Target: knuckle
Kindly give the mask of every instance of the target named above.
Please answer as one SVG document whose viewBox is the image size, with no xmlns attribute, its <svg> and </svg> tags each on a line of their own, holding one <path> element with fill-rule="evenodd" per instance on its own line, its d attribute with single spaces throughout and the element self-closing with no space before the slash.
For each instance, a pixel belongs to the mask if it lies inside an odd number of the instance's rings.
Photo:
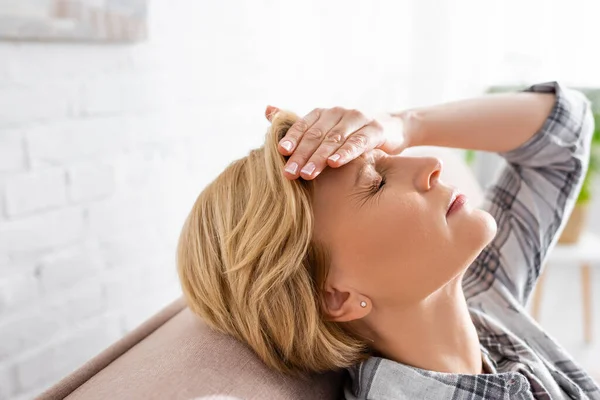
<svg viewBox="0 0 600 400">
<path fill-rule="evenodd" d="M 336 113 L 341 113 L 345 112 L 345 109 L 341 107 L 337 106 L 335 108 L 334 106 L 331 110 Z"/>
<path fill-rule="evenodd" d="M 326 135 L 326 136 L 324 140 L 325 141 L 332 144 L 340 144 L 342 141 L 343 137 L 343 133 L 340 129 L 336 129 L 331 131 Z"/>
<path fill-rule="evenodd" d="M 319 128 L 314 127 L 309 129 L 308 129 L 305 134 L 306 137 L 310 139 L 317 140 L 319 140 L 323 137 L 323 133 L 321 129 Z"/>
<path fill-rule="evenodd" d="M 364 148 L 367 144 L 367 140 L 366 136 L 362 135 L 354 135 L 350 137 L 349 137 L 347 141 L 347 143 L 355 148 Z"/>
<path fill-rule="evenodd" d="M 370 122 L 371 126 L 377 130 L 383 130 L 383 126 L 379 121 L 375 120 L 374 119 L 371 123 Z"/>
<path fill-rule="evenodd" d="M 295 156 L 288 159 L 286 165 L 291 166 L 295 162 L 298 167 L 296 167 L 296 173 L 299 172 L 299 166 L 300 168 L 305 163 L 308 158 L 308 156 L 304 154 L 295 154 Z M 292 171 L 287 171 L 290 172 Z"/>
<path fill-rule="evenodd" d="M 356 109 L 352 109 L 348 111 L 351 117 L 358 119 L 364 118 L 364 117 L 363 113 Z"/>
<path fill-rule="evenodd" d="M 347 160 L 353 158 L 353 156 L 355 153 L 355 149 L 347 146 L 345 148 L 338 151 L 336 153 L 340 154 L 341 158 Z"/>
<path fill-rule="evenodd" d="M 308 128 L 308 124 L 304 119 L 300 119 L 295 123 L 297 131 L 302 132 L 306 131 Z"/>
<path fill-rule="evenodd" d="M 321 165 L 325 165 L 327 160 L 328 155 L 323 153 L 317 153 L 313 154 L 310 161 L 314 162 L 317 166 Z"/>
<path fill-rule="evenodd" d="M 318 120 L 321 116 L 323 112 L 323 109 L 321 108 L 315 108 L 305 117 L 308 123 L 308 120 L 313 121 L 313 122 Z"/>
</svg>

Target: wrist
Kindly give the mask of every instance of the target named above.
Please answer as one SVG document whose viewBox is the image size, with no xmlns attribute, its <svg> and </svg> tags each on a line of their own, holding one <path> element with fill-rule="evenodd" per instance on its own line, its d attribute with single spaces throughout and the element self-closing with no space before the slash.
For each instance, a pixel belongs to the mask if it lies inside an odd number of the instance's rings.
<svg viewBox="0 0 600 400">
<path fill-rule="evenodd" d="M 406 147 L 412 147 L 425 145 L 423 130 L 423 117 L 422 112 L 418 109 L 407 109 L 391 115 L 401 121 L 404 139 L 405 139 Z"/>
<path fill-rule="evenodd" d="M 406 138 L 404 134 L 404 121 L 398 115 L 386 112 L 384 113 L 379 113 L 374 119 L 383 127 L 384 137 L 384 142 L 378 147 L 389 154 L 399 154 L 403 149 L 407 147 L 406 142 Z"/>
</svg>

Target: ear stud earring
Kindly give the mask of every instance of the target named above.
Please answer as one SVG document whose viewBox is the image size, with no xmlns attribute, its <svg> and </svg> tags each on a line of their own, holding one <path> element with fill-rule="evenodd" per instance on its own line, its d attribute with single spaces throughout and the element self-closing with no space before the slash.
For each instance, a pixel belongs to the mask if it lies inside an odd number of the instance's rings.
<svg viewBox="0 0 600 400">
<path fill-rule="evenodd" d="M 364 301 L 361 301 L 360 304 L 361 307 L 365 308 L 367 305 L 368 304 Z"/>
</svg>

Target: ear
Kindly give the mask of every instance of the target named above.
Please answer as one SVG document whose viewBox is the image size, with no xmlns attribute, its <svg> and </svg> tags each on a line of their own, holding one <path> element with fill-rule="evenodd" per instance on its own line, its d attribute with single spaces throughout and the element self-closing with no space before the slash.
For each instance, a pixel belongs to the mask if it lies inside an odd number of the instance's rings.
<svg viewBox="0 0 600 400">
<path fill-rule="evenodd" d="M 372 306 L 371 300 L 365 296 L 360 294 L 353 289 L 344 289 L 328 285 L 323 294 L 323 307 L 328 320 L 339 322 L 347 322 L 360 319 L 364 317 L 370 313 Z M 361 303 L 366 305 L 364 308 Z"/>
</svg>

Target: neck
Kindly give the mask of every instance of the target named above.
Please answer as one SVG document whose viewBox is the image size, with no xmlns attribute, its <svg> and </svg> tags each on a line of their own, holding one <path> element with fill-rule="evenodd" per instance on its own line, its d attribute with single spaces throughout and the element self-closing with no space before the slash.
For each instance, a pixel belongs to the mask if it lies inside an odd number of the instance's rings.
<svg viewBox="0 0 600 400">
<path fill-rule="evenodd" d="M 419 303 L 399 310 L 374 310 L 368 318 L 375 349 L 386 358 L 422 369 L 447 373 L 476 374 L 483 373 L 481 352 L 477 332 L 470 316 L 462 288 L 462 273 L 452 281 Z"/>
</svg>

